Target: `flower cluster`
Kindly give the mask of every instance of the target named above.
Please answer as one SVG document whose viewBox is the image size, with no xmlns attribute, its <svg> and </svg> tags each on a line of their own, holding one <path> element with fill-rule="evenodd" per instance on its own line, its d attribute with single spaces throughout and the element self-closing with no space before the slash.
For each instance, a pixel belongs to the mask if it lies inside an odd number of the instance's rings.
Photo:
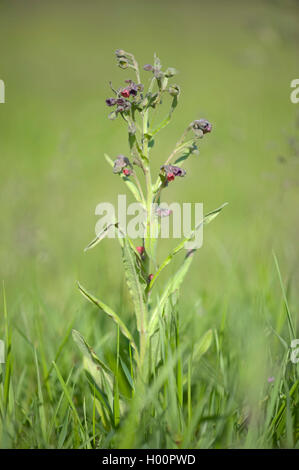
<svg viewBox="0 0 299 470">
<path fill-rule="evenodd" d="M 130 343 L 130 355 L 132 378 L 137 377 L 137 383 L 143 386 L 152 378 L 152 372 L 147 365 L 147 359 L 160 356 L 160 343 L 157 347 L 157 353 L 152 349 L 154 344 L 151 339 L 156 332 L 166 310 L 172 315 L 174 295 L 187 272 L 189 268 L 191 259 L 197 247 L 188 250 L 181 267 L 173 273 L 164 290 L 163 296 L 158 296 L 156 306 L 152 291 L 162 271 L 171 261 L 173 257 L 185 248 L 185 240 L 172 250 L 163 263 L 159 265 L 157 258 L 157 239 L 163 232 L 163 222 L 170 222 L 161 218 L 172 216 L 172 210 L 161 200 L 165 190 L 171 182 L 186 175 L 186 170 L 180 166 L 198 151 L 198 142 L 206 134 L 211 133 L 212 125 L 205 118 L 188 122 L 170 154 L 166 155 L 159 164 L 160 169 L 153 176 L 151 152 L 159 133 L 168 125 L 172 118 L 180 97 L 180 87 L 170 81 L 177 71 L 173 68 L 163 68 L 159 59 L 155 54 L 153 64 L 147 64 L 143 68 L 150 75 L 145 91 L 140 76 L 140 70 L 134 55 L 119 48 L 116 52 L 116 57 L 119 67 L 128 71 L 134 71 L 136 78 L 125 80 L 124 86 L 114 89 L 110 81 L 113 96 L 106 99 L 106 104 L 111 110 L 109 118 L 114 119 L 120 114 L 123 122 L 128 128 L 128 157 L 122 154 L 117 155 L 113 160 L 106 154 L 106 160 L 113 168 L 113 173 L 118 175 L 127 188 L 131 192 L 141 209 L 142 221 L 138 220 L 141 231 L 138 235 L 141 239 L 137 247 L 121 229 L 118 221 L 105 227 L 89 245 L 86 249 L 94 248 L 108 233 L 114 224 L 115 232 L 119 235 L 126 281 L 133 302 L 139 339 L 138 346 L 135 342 L 134 337 L 121 318 L 102 302 L 98 301 L 80 286 L 80 292 L 109 315 L 118 324 L 119 329 Z M 164 103 L 168 105 L 168 113 L 159 123 L 152 110 Z M 207 223 L 219 213 L 223 205 L 204 218 Z M 107 395 L 114 396 L 115 389 L 110 387 L 107 380 Z M 167 320 L 162 326 L 173 323 Z M 134 359 L 137 367 L 135 375 L 134 366 Z M 113 415 L 113 430 L 115 426 L 115 419 Z M 169 329 L 168 338 L 172 334 Z M 196 227 L 192 234 L 196 233 Z"/>
<path fill-rule="evenodd" d="M 174 180 L 176 176 L 183 177 L 186 175 L 186 171 L 180 167 L 172 165 L 164 165 L 160 167 L 161 172 L 162 173 L 160 173 L 162 177 L 166 177 L 167 181 L 169 182 Z"/>
<path fill-rule="evenodd" d="M 120 155 L 119 154 L 114 162 L 113 173 L 118 174 L 122 173 L 126 176 L 130 176 L 132 172 L 131 167 L 132 169 L 132 166 L 128 158 L 121 154 Z"/>
<path fill-rule="evenodd" d="M 113 89 L 114 93 L 115 93 L 116 97 L 111 97 L 106 99 L 106 104 L 108 107 L 112 107 L 116 106 L 115 110 L 109 115 L 109 119 L 115 119 L 118 113 L 122 113 L 129 112 L 133 104 L 137 106 L 140 102 L 142 98 L 141 94 L 138 100 L 138 93 L 142 92 L 144 87 L 141 83 L 137 84 L 129 79 L 130 80 L 125 80 L 126 86 L 119 89 L 117 91 Z M 128 99 L 132 97 L 131 101 Z"/>
</svg>

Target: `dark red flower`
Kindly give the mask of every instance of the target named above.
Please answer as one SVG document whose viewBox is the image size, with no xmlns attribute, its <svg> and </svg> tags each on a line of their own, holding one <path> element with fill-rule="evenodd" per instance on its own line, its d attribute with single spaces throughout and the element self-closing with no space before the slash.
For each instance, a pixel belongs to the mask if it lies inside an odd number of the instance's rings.
<svg viewBox="0 0 299 470">
<path fill-rule="evenodd" d="M 123 174 L 127 177 L 131 175 L 131 170 L 130 170 L 126 168 L 123 169 Z"/>
<path fill-rule="evenodd" d="M 175 179 L 175 175 L 171 172 L 170 172 L 168 173 L 167 174 L 167 179 L 169 182 Z"/>
<path fill-rule="evenodd" d="M 136 249 L 140 255 L 143 255 L 145 250 L 144 251 L 144 247 L 142 246 L 137 246 Z"/>
<path fill-rule="evenodd" d="M 121 95 L 126 98 L 128 98 L 130 95 L 130 90 L 127 88 L 126 88 L 121 91 Z"/>
<path fill-rule="evenodd" d="M 173 175 L 174 177 L 178 176 L 183 177 L 186 175 L 186 171 L 182 168 L 174 165 L 163 165 L 162 167 L 161 165 L 161 170 L 166 173 L 168 180 L 168 175 Z M 169 179 L 171 180 L 175 179 L 173 178 Z"/>
<path fill-rule="evenodd" d="M 148 282 L 150 283 L 154 276 L 153 274 L 149 274 L 148 278 Z"/>
</svg>

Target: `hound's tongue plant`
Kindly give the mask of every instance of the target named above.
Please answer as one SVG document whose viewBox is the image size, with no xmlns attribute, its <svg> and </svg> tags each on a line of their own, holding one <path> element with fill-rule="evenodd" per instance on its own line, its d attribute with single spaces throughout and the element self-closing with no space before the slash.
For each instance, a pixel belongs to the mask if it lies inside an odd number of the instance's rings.
<svg viewBox="0 0 299 470">
<path fill-rule="evenodd" d="M 177 72 L 174 68 L 163 69 L 159 58 L 155 56 L 153 65 L 148 64 L 143 67 L 148 88 L 141 83 L 139 67 L 134 56 L 122 50 L 116 50 L 117 64 L 127 72 L 132 71 L 136 74 L 136 82 L 126 76 L 122 85 L 117 89 L 109 82 L 113 95 L 106 99 L 106 104 L 109 109 L 109 119 L 120 121 L 127 126 L 128 132 L 129 151 L 127 155 L 119 155 L 112 159 L 106 155 L 107 162 L 111 165 L 113 173 L 121 178 L 138 203 L 142 205 L 146 213 L 145 232 L 141 246 L 134 246 L 133 241 L 125 234 L 117 221 L 107 227 L 88 245 L 87 250 L 96 246 L 108 233 L 112 226 L 117 231 L 122 254 L 122 260 L 128 289 L 131 295 L 135 313 L 136 327 L 130 331 L 120 316 L 104 303 L 97 299 L 79 284 L 79 289 L 83 295 L 111 318 L 128 341 L 130 364 L 126 364 L 126 352 L 122 355 L 118 341 L 116 366 L 114 372 L 97 357 L 95 353 L 77 331 L 73 331 L 74 338 L 85 356 L 88 375 L 102 423 L 106 429 L 116 428 L 122 419 L 127 400 L 120 386 L 119 377 L 124 375 L 137 401 L 131 404 L 131 411 L 138 420 L 148 401 L 144 386 L 154 383 L 157 391 L 167 388 L 167 377 L 161 373 L 161 364 L 166 365 L 168 356 L 165 346 L 166 339 L 175 334 L 176 342 L 170 342 L 175 361 L 171 366 L 182 372 L 182 353 L 179 347 L 179 334 L 175 305 L 177 301 L 179 289 L 192 261 L 196 250 L 188 251 L 176 273 L 170 277 L 163 289 L 162 296 L 155 299 L 153 289 L 161 273 L 177 254 L 183 251 L 185 242 L 191 240 L 197 230 L 217 216 L 223 206 L 206 215 L 199 227 L 195 227 L 190 237 L 186 238 L 158 265 L 156 258 L 156 252 L 161 216 L 171 216 L 171 212 L 159 207 L 163 192 L 169 186 L 177 183 L 177 178 L 186 177 L 186 171 L 181 165 L 192 155 L 197 154 L 199 141 L 213 130 L 211 124 L 204 119 L 194 120 L 188 125 L 169 156 L 161 162 L 160 170 L 154 183 L 152 179 L 150 152 L 154 144 L 154 140 L 160 131 L 168 125 L 177 106 L 181 88 L 176 83 L 170 83 Z M 151 112 L 161 105 L 170 101 L 170 106 L 166 116 L 156 127 L 151 120 Z M 176 385 L 178 406 L 183 407 L 183 384 L 182 373 L 178 371 Z M 210 330 L 205 336 L 202 354 L 209 348 L 212 336 Z M 151 210 L 155 202 L 156 210 Z M 138 400 L 137 395 L 144 398 Z"/>
</svg>

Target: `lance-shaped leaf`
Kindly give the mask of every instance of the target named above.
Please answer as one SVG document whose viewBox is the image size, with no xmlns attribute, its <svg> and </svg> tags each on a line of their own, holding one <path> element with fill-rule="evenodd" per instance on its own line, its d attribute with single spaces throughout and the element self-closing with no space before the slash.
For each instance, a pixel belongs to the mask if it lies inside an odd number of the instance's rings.
<svg viewBox="0 0 299 470">
<path fill-rule="evenodd" d="M 83 296 L 87 298 L 90 302 L 94 304 L 100 309 L 106 313 L 119 327 L 124 336 L 129 340 L 132 347 L 135 351 L 138 359 L 138 351 L 132 335 L 124 323 L 120 318 L 111 308 L 88 292 L 78 283 L 78 287 Z"/>
<path fill-rule="evenodd" d="M 170 295 L 180 288 L 180 286 L 184 279 L 189 269 L 192 262 L 195 250 L 190 250 L 185 257 L 182 265 L 175 274 L 168 282 L 162 296 L 157 305 L 152 315 L 149 325 L 148 332 L 150 337 L 154 333 L 159 319 L 159 313 L 162 314 L 165 306 L 165 304 Z"/>
<path fill-rule="evenodd" d="M 177 106 L 178 102 L 178 96 L 176 95 L 174 96 L 173 96 L 169 113 L 166 117 L 155 129 L 150 132 L 151 137 L 152 137 L 157 134 L 157 133 L 168 125 L 171 119 L 172 115 L 174 111 Z"/>
<path fill-rule="evenodd" d="M 140 331 L 146 331 L 147 315 L 147 309 L 145 301 L 145 289 L 146 285 L 144 280 L 140 269 L 138 269 L 136 262 L 136 254 L 129 241 L 126 237 L 123 240 L 122 248 L 123 262 L 127 284 L 132 298 L 135 310 L 136 317 L 137 323 L 137 329 Z"/>
<path fill-rule="evenodd" d="M 223 205 L 204 216 L 203 221 L 198 224 L 195 229 L 191 232 L 190 236 L 182 240 L 171 252 L 160 266 L 150 283 L 148 287 L 149 291 L 151 289 L 159 276 L 163 270 L 171 261 L 175 255 L 181 251 L 184 247 L 185 243 L 193 239 L 196 232 L 204 225 L 206 225 L 212 221 L 221 211 L 228 203 L 224 203 Z"/>
<path fill-rule="evenodd" d="M 213 335 L 213 333 L 212 329 L 209 329 L 195 346 L 193 354 L 193 359 L 198 360 L 207 352 L 210 347 L 212 343 Z"/>
<path fill-rule="evenodd" d="M 83 355 L 87 358 L 88 362 L 100 367 L 107 373 L 112 376 L 113 375 L 111 370 L 110 370 L 108 366 L 106 366 L 104 362 L 100 360 L 93 350 L 88 344 L 85 340 L 83 336 L 77 330 L 73 329 L 72 331 L 72 335 L 73 339 L 79 348 Z"/>
<path fill-rule="evenodd" d="M 109 230 L 113 227 L 116 228 L 118 227 L 118 223 L 116 222 L 117 223 L 112 223 L 108 225 L 98 234 L 96 238 L 91 241 L 84 250 L 85 251 L 89 250 L 93 248 L 109 234 Z"/>
<path fill-rule="evenodd" d="M 113 383 L 115 379 L 114 374 L 104 362 L 100 360 L 81 334 L 77 331 L 73 329 L 72 331 L 72 335 L 75 342 L 84 356 L 84 363 L 85 371 L 90 387 L 91 392 L 96 400 L 95 404 L 103 423 L 106 428 L 109 427 L 108 422 L 110 423 L 110 428 L 113 423 L 113 415 L 111 407 L 113 400 Z"/>
</svg>

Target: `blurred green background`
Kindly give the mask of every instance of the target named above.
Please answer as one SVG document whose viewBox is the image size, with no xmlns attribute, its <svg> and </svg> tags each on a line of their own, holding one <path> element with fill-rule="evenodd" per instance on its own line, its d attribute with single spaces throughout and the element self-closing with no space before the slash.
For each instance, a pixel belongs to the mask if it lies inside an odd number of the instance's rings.
<svg viewBox="0 0 299 470">
<path fill-rule="evenodd" d="M 128 151 L 126 128 L 120 121 L 109 122 L 105 99 L 111 95 L 108 83 L 111 79 L 117 88 L 133 74 L 116 68 L 114 49 L 121 48 L 134 53 L 140 65 L 151 63 L 155 51 L 164 65 L 176 67 L 180 73 L 175 80 L 182 88 L 179 106 L 169 127 L 159 135 L 152 153 L 154 168 L 158 168 L 170 152 L 182 131 L 192 120 L 204 117 L 212 122 L 214 131 L 202 141 L 200 155 L 188 160 L 186 177 L 168 190 L 167 200 L 203 202 L 206 213 L 227 201 L 229 205 L 211 226 L 205 230 L 203 247 L 198 253 L 186 283 L 181 302 L 183 309 L 203 315 L 212 307 L 220 314 L 227 309 L 233 332 L 242 334 L 241 298 L 244 305 L 254 304 L 262 293 L 270 296 L 274 310 L 281 298 L 271 250 L 276 251 L 288 288 L 294 314 L 298 315 L 298 268 L 299 106 L 290 102 L 290 81 L 298 76 L 299 4 L 294 1 L 129 1 L 0 1 L 0 77 L 6 83 L 6 103 L 0 106 L 0 166 L 1 184 L 0 279 L 5 281 L 10 314 L 17 328 L 25 329 L 31 313 L 38 309 L 49 336 L 54 341 L 72 319 L 79 322 L 86 304 L 77 292 L 75 284 L 77 279 L 114 307 L 118 308 L 123 288 L 123 278 L 117 241 L 106 240 L 94 250 L 84 254 L 83 249 L 94 236 L 95 208 L 100 201 L 115 201 L 117 194 L 125 192 L 120 180 L 113 175 L 103 156 L 106 151 L 111 157 Z M 144 72 L 142 78 L 146 86 L 150 76 Z M 208 316 L 206 323 L 213 327 L 213 317 Z M 161 256 L 168 250 L 164 243 Z M 97 322 L 91 315 L 87 321 Z"/>
</svg>

